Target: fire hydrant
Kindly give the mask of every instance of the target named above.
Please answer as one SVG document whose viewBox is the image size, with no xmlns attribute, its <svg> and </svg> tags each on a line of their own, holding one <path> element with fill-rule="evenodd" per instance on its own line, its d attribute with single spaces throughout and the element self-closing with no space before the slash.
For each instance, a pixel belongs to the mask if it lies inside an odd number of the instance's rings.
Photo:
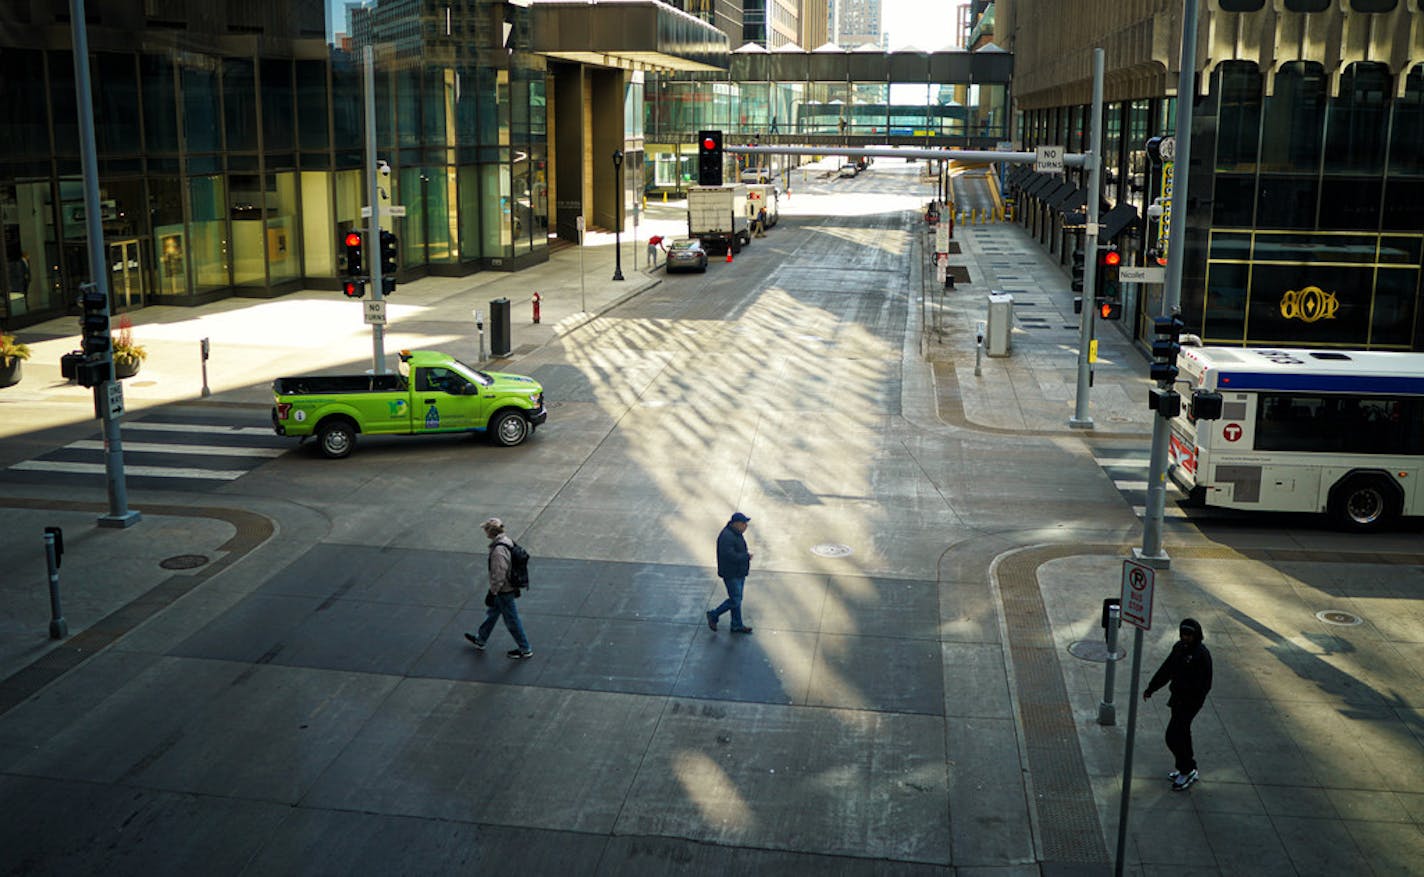
<svg viewBox="0 0 1424 877">
<path fill-rule="evenodd" d="M 537 291 L 532 294 L 532 322 L 538 325 L 541 321 L 541 294 Z"/>
</svg>

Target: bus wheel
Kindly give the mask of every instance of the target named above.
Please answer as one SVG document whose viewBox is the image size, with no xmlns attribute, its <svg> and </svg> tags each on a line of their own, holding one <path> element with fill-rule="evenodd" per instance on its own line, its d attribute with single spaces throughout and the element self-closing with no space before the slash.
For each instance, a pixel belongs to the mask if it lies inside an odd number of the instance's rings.
<svg viewBox="0 0 1424 877">
<path fill-rule="evenodd" d="M 1354 476 L 1336 487 L 1331 496 L 1330 511 L 1334 518 L 1343 528 L 1359 532 L 1381 530 L 1391 525 L 1399 513 L 1399 499 L 1396 487 L 1380 476 Z"/>
</svg>

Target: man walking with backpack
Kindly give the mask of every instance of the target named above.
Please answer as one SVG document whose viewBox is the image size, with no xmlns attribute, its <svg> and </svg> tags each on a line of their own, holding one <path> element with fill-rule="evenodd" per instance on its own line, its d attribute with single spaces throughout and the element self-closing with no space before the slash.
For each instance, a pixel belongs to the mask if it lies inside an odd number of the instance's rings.
<svg viewBox="0 0 1424 877">
<path fill-rule="evenodd" d="M 488 559 L 489 585 L 485 600 L 487 615 L 476 634 L 464 633 L 465 638 L 471 642 L 477 650 L 484 651 L 496 621 L 502 616 L 506 627 L 515 641 L 517 648 L 507 651 L 507 656 L 515 660 L 531 658 L 533 653 L 523 628 L 515 602 L 519 594 L 519 578 L 527 585 L 527 566 L 516 572 L 515 555 L 520 553 L 527 565 L 527 553 L 517 547 L 506 533 L 501 519 L 492 517 L 481 525 L 490 542 Z"/>
</svg>

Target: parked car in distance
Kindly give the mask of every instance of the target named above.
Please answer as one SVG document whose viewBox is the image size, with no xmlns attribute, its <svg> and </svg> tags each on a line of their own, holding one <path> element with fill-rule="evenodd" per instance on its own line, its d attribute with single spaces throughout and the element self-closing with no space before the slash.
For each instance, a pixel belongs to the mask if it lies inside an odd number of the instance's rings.
<svg viewBox="0 0 1424 877">
<path fill-rule="evenodd" d="M 840 177 L 845 177 L 852 178 L 858 175 L 859 169 L 856 164 L 848 163 L 841 166 L 838 173 Z"/>
<path fill-rule="evenodd" d="M 676 270 L 697 270 L 704 273 L 707 269 L 708 259 L 707 251 L 703 247 L 701 241 L 695 238 L 674 239 L 667 252 L 666 265 L 668 272 Z"/>
<path fill-rule="evenodd" d="M 765 167 L 748 167 L 741 172 L 740 181 L 744 183 L 768 183 L 772 177 L 769 169 Z"/>
</svg>

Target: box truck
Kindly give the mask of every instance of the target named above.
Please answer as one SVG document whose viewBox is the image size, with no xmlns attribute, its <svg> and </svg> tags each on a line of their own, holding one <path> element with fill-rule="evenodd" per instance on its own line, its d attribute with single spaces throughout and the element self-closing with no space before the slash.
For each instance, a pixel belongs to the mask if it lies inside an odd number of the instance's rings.
<svg viewBox="0 0 1424 877">
<path fill-rule="evenodd" d="M 698 238 L 706 249 L 725 252 L 729 248 L 734 254 L 750 243 L 750 222 L 747 214 L 748 194 L 746 184 L 725 184 L 720 186 L 696 186 L 688 189 L 688 236 Z"/>
</svg>

